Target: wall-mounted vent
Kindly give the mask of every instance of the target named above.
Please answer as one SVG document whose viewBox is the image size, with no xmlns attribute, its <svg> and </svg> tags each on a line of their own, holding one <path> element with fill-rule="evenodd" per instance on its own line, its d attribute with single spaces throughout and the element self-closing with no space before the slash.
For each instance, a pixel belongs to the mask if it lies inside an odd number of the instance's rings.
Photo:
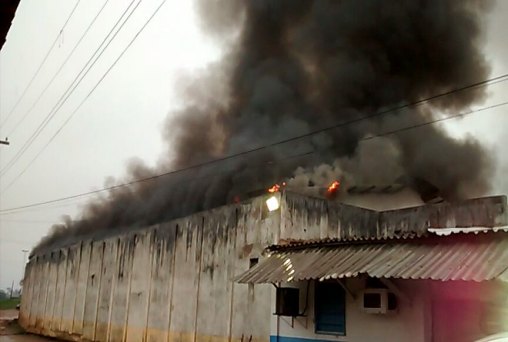
<svg viewBox="0 0 508 342">
<path fill-rule="evenodd" d="M 396 312 L 397 306 L 397 299 L 395 295 L 387 289 L 367 289 L 363 291 L 361 299 L 361 307 L 362 311 L 372 314 L 383 314 L 392 313 Z"/>
<path fill-rule="evenodd" d="M 299 315 L 299 288 L 290 288 L 278 287 L 276 291 L 276 303 L 275 314 L 282 316 L 288 316 L 295 317 Z"/>
<path fill-rule="evenodd" d="M 259 258 L 250 258 L 249 263 L 249 268 L 251 268 L 255 266 L 259 263 Z"/>
</svg>

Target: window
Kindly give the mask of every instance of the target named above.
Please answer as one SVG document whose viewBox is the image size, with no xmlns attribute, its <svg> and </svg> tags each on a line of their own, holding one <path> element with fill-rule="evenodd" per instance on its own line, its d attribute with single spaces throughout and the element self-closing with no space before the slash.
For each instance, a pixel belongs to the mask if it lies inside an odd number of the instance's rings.
<svg viewBox="0 0 508 342">
<path fill-rule="evenodd" d="M 315 282 L 315 329 L 316 333 L 332 334 L 339 335 L 345 335 L 345 291 L 339 283 L 335 282 Z"/>
<path fill-rule="evenodd" d="M 249 268 L 251 268 L 258 264 L 259 262 L 259 258 L 250 258 L 249 263 Z"/>
</svg>

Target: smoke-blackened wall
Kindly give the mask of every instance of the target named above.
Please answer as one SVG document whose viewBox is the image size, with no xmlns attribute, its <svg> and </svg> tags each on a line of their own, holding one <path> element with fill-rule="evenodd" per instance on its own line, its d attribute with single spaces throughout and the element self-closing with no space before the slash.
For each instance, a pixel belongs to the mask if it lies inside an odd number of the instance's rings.
<svg viewBox="0 0 508 342">
<path fill-rule="evenodd" d="M 186 85 L 182 95 L 188 104 L 185 108 L 170 114 L 163 130 L 167 151 L 157 168 L 150 168 L 139 162 L 129 165 L 127 180 L 151 177 L 170 170 L 177 170 L 345 122 L 352 121 L 395 106 L 413 102 L 486 79 L 490 70 L 482 51 L 482 19 L 490 2 L 478 0 L 387 1 L 377 0 L 205 1 L 196 3 L 205 31 L 220 42 L 226 51 L 223 60 L 211 66 L 205 74 Z M 487 190 L 491 171 L 491 158 L 473 138 L 457 139 L 450 136 L 441 127 L 432 125 L 383 137 L 364 141 L 365 137 L 425 122 L 438 116 L 456 113 L 484 99 L 486 94 L 482 87 L 439 98 L 427 104 L 392 112 L 228 160 L 115 189 L 88 204 L 79 219 L 56 227 L 54 232 L 40 243 L 38 248 L 47 248 L 94 234 L 98 235 L 169 219 L 223 204 L 253 189 L 266 187 L 272 182 L 293 177 L 296 169 L 301 174 L 314 172 L 316 165 L 331 164 L 346 175 L 351 183 L 364 180 L 387 183 L 400 179 L 420 179 L 434 185 L 449 199 L 478 195 Z"/>
</svg>

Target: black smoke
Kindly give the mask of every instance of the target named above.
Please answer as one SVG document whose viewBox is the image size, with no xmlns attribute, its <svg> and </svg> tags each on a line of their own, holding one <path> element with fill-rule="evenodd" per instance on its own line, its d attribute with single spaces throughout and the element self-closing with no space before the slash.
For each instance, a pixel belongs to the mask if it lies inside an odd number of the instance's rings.
<svg viewBox="0 0 508 342">
<path fill-rule="evenodd" d="M 196 3 L 205 30 L 225 48 L 224 59 L 212 66 L 199 78 L 181 85 L 187 107 L 170 114 L 163 131 L 168 149 L 157 168 L 149 168 L 139 162 L 131 163 L 124 181 L 155 176 L 166 171 L 181 169 L 371 114 L 389 108 L 416 101 L 486 79 L 490 69 L 481 50 L 484 36 L 482 22 L 489 3 L 481 0 L 417 0 L 397 1 L 375 0 L 304 0 L 204 1 Z M 35 251 L 93 236 L 101 236 L 122 229 L 132 229 L 228 203 L 236 196 L 292 176 L 298 167 L 305 169 L 342 159 L 355 160 L 361 140 L 367 136 L 428 121 L 438 116 L 453 114 L 485 99 L 486 93 L 482 87 L 440 98 L 425 105 L 398 111 L 222 162 L 118 188 L 90 202 L 78 219 L 55 227 L 54 232 L 40 242 Z M 437 187 L 445 198 L 452 199 L 483 194 L 488 188 L 492 169 L 489 154 L 472 138 L 458 140 L 451 137 L 438 125 L 386 136 L 394 151 L 367 155 L 372 174 L 393 174 L 387 168 L 396 167 L 398 173 L 393 176 L 424 180 Z"/>
</svg>

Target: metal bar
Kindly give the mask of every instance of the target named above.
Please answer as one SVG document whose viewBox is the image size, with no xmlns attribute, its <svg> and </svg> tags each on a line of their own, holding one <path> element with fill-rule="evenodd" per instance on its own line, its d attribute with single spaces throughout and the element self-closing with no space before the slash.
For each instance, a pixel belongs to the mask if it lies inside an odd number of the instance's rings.
<svg viewBox="0 0 508 342">
<path fill-rule="evenodd" d="M 389 279 L 385 278 L 379 278 L 380 281 L 391 291 L 404 301 L 410 305 L 412 305 L 412 301 L 410 297 L 405 293 L 393 282 Z"/>
<path fill-rule="evenodd" d="M 356 300 L 356 296 L 355 295 L 346 285 L 344 280 L 342 279 L 336 279 L 339 284 L 351 298 L 351 299 Z"/>
</svg>

